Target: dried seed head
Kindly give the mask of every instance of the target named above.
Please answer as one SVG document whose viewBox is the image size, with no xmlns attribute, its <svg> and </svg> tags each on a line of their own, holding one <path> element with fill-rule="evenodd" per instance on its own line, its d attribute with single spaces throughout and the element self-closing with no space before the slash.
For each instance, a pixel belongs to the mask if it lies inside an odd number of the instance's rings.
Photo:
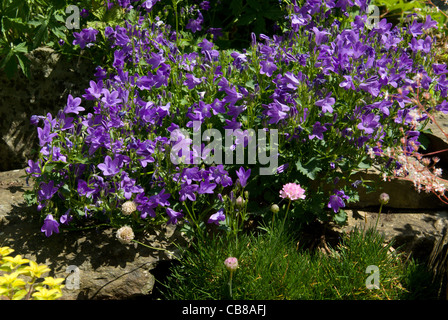
<svg viewBox="0 0 448 320">
<path fill-rule="evenodd" d="M 122 208 L 121 209 L 123 214 L 125 215 L 129 215 L 136 211 L 137 207 L 135 203 L 136 202 L 131 201 L 127 201 L 122 204 Z"/>
<path fill-rule="evenodd" d="M 131 242 L 134 238 L 134 234 L 132 228 L 128 226 L 124 226 L 117 230 L 116 236 L 119 241 L 123 244 L 130 244 Z"/>
</svg>

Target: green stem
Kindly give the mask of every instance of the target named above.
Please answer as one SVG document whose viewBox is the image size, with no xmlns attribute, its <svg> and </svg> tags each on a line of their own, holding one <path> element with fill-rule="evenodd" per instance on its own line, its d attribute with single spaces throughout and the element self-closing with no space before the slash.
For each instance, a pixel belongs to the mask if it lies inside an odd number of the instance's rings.
<svg viewBox="0 0 448 320">
<path fill-rule="evenodd" d="M 284 227 L 286 220 L 287 214 L 288 214 L 291 202 L 291 201 L 290 199 L 287 207 L 287 210 L 283 220 L 282 226 L 282 230 L 281 231 L 285 230 L 284 229 Z"/>
<path fill-rule="evenodd" d="M 162 248 L 157 248 L 150 246 L 138 241 L 133 239 L 132 241 L 136 243 L 144 246 L 151 249 L 155 250 L 164 251 L 168 251 L 169 253 L 169 250 Z"/>
<path fill-rule="evenodd" d="M 230 274 L 229 287 L 230 295 L 231 299 L 233 297 L 232 290 L 232 277 L 233 273 L 231 270 Z"/>
<path fill-rule="evenodd" d="M 377 227 L 379 220 L 382 209 L 383 204 L 381 202 L 379 212 L 377 218 L 376 224 L 375 225 L 375 229 L 377 229 Z"/>
</svg>

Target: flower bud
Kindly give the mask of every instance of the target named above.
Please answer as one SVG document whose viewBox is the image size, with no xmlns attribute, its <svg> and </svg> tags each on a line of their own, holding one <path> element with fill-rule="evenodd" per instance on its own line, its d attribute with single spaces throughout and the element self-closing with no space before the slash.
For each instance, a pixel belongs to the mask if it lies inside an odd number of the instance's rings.
<svg viewBox="0 0 448 320">
<path fill-rule="evenodd" d="M 240 208 L 243 207 L 244 203 L 245 203 L 244 199 L 240 196 L 236 199 L 235 204 L 236 206 Z"/>
<path fill-rule="evenodd" d="M 270 209 L 274 214 L 279 212 L 279 206 L 277 204 L 273 204 Z"/>
<path fill-rule="evenodd" d="M 389 195 L 386 193 L 381 193 L 379 197 L 379 200 L 380 204 L 384 204 L 383 205 L 388 203 L 390 199 Z"/>
<path fill-rule="evenodd" d="M 233 257 L 228 257 L 224 262 L 225 265 L 228 271 L 233 272 L 238 268 L 238 262 L 237 258 Z"/>
</svg>

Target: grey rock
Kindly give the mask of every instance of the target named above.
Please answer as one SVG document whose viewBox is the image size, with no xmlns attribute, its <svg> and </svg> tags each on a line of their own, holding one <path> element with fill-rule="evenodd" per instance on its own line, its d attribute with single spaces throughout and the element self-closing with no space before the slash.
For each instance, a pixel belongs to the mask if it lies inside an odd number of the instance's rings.
<svg viewBox="0 0 448 320">
<path fill-rule="evenodd" d="M 412 253 L 414 257 L 424 260 L 428 259 L 435 242 L 443 235 L 444 230 L 448 225 L 448 211 L 437 210 L 421 212 L 389 213 L 388 208 L 384 206 L 382 212 L 378 217 L 378 212 L 355 210 L 346 210 L 348 215 L 347 224 L 342 227 L 335 227 L 340 231 L 347 232 L 356 227 L 361 229 L 372 228 L 376 227 L 379 232 L 384 235 L 386 241 L 389 242 L 393 241 L 393 247 L 408 253 Z"/>
<path fill-rule="evenodd" d="M 19 72 L 11 79 L 7 78 L 4 72 L 0 72 L 0 171 L 4 171 L 23 168 L 27 165 L 27 160 L 34 157 L 33 150 L 38 149 L 37 133 L 36 128 L 30 124 L 30 116 L 35 115 L 45 115 L 50 112 L 53 116 L 66 105 L 68 94 L 79 96 L 85 93 L 84 89 L 88 87 L 94 73 L 94 66 L 85 59 L 69 61 L 66 57 L 61 56 L 50 48 L 44 47 L 36 49 L 27 55 L 31 62 L 30 71 L 31 75 L 29 79 Z"/>
<path fill-rule="evenodd" d="M 152 271 L 163 261 L 171 261 L 178 258 L 178 246 L 183 247 L 187 242 L 175 226 L 169 225 L 142 235 L 136 234 L 136 240 L 159 250 L 155 250 L 135 243 L 128 245 L 121 244 L 115 237 L 115 231 L 111 228 L 93 229 L 81 231 L 70 231 L 60 228 L 60 232 L 47 238 L 40 230 L 42 223 L 38 218 L 34 207 L 28 207 L 23 201 L 23 192 L 29 188 L 22 177 L 23 169 L 6 172 L 0 172 L 0 246 L 8 246 L 15 250 L 14 254 L 20 254 L 25 258 L 33 260 L 41 264 L 45 264 L 51 269 L 50 276 L 66 279 L 62 299 L 72 300 L 97 299 L 128 299 L 150 294 L 153 289 L 155 281 Z"/>
</svg>

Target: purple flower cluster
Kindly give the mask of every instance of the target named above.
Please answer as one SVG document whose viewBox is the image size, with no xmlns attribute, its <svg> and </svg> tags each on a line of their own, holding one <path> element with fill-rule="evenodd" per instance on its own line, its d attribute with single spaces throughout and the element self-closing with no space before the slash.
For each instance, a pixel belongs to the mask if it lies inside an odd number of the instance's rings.
<svg viewBox="0 0 448 320">
<path fill-rule="evenodd" d="M 282 35 L 252 37 L 252 49 L 228 53 L 219 51 L 215 44 L 205 38 L 198 40 L 197 52 L 177 48 L 178 36 L 167 25 L 155 23 L 143 29 L 143 18 L 135 25 L 125 21 L 124 26 L 106 27 L 104 33 L 114 54 L 109 66 L 98 69 L 82 97 L 68 96 L 66 106 L 55 116 L 32 116 L 32 123 L 36 125 L 41 149 L 39 161 L 29 161 L 28 174 L 37 180 L 37 200 L 39 209 L 50 212 L 57 206 L 64 215 L 53 214 L 45 220 L 46 235 L 57 232 L 57 219 L 64 224 L 76 215 L 80 217 L 102 216 L 112 221 L 124 201 L 135 201 L 141 222 L 157 220 L 162 215 L 168 223 L 176 223 L 198 204 L 215 208 L 214 214 L 203 218 L 211 224 L 226 220 L 221 195 L 249 186 L 251 169 L 220 164 L 195 165 L 175 164 L 171 160 L 172 151 L 194 163 L 193 158 L 204 155 L 205 145 L 195 146 L 190 154 L 182 154 L 183 148 L 191 146 L 193 140 L 182 134 L 173 135 L 180 128 L 197 132 L 197 125 L 222 129 L 242 129 L 231 148 L 241 145 L 246 149 L 249 140 L 242 135 L 250 128 L 279 129 L 282 136 L 282 166 L 276 170 L 279 177 L 298 167 L 311 179 L 315 179 L 315 171 L 305 163 L 312 160 L 333 171 L 344 163 L 361 159 L 358 154 L 373 149 L 376 153 L 392 144 L 399 127 L 408 131 L 414 118 L 410 116 L 413 109 L 412 93 L 419 89 L 431 88 L 444 99 L 448 91 L 447 69 L 445 65 L 431 64 L 430 50 L 433 44 L 425 31 L 436 26 L 430 18 L 421 23 L 414 21 L 405 32 L 382 19 L 371 31 L 366 28 L 367 15 L 357 16 L 345 30 L 331 13 L 344 12 L 356 4 L 364 13 L 368 2 L 306 0 L 302 7 L 294 5 L 288 21 L 290 29 Z M 87 48 L 96 41 L 97 29 L 85 29 L 75 35 L 74 45 Z M 327 207 L 336 212 L 349 200 L 342 189 L 329 196 Z M 189 20 L 186 28 L 195 33 L 200 30 L 204 18 L 198 10 L 197 17 Z M 143 6 L 149 12 L 157 1 L 144 1 Z M 414 130 L 410 142 L 418 145 L 419 132 Z M 447 102 L 443 101 L 435 107 L 442 111 L 448 110 Z M 207 0 L 199 4 L 203 11 L 211 6 Z M 119 1 L 121 6 L 129 8 L 131 1 Z M 299 162 L 304 165 L 288 166 Z"/>
<path fill-rule="evenodd" d="M 98 30 L 91 28 L 86 28 L 88 29 L 84 29 L 80 32 L 74 32 L 73 35 L 75 39 L 73 41 L 73 45 L 79 45 L 81 49 L 92 46 L 96 41 L 96 35 L 98 34 Z"/>
</svg>

